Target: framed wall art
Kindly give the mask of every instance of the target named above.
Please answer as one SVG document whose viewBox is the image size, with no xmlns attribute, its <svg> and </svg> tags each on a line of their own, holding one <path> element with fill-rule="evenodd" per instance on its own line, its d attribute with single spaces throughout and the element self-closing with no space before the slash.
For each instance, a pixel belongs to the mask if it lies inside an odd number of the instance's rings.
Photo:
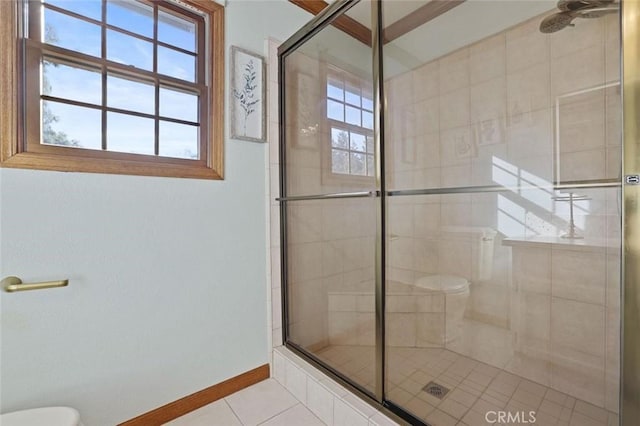
<svg viewBox="0 0 640 426">
<path fill-rule="evenodd" d="M 266 114 L 267 110 L 266 93 L 266 65 L 264 57 L 232 45 L 231 50 L 230 76 L 231 80 L 230 96 L 231 114 L 231 121 L 230 138 L 256 142 L 267 142 L 266 127 Z"/>
</svg>

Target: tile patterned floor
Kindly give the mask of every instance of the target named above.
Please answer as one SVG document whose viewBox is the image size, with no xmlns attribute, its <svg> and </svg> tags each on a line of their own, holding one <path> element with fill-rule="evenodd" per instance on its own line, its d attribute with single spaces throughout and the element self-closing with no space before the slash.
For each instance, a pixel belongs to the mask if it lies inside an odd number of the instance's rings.
<svg viewBox="0 0 640 426">
<path fill-rule="evenodd" d="M 535 411 L 536 425 L 547 426 L 613 426 L 619 424 L 618 415 L 585 402 L 487 364 L 445 349 L 419 348 L 388 348 L 388 389 L 389 399 L 434 426 L 481 426 L 490 424 L 485 419 L 485 414 L 490 411 L 524 412 Z M 355 346 L 332 346 L 319 351 L 317 355 L 366 386 L 371 386 L 373 378 L 371 347 Z M 440 400 L 425 392 L 422 388 L 430 381 L 434 381 L 451 390 Z"/>
<path fill-rule="evenodd" d="M 274 379 L 268 379 L 190 413 L 166 424 L 172 426 L 254 426 L 258 425 L 271 426 L 321 426 L 326 425 L 303 405 L 290 393 Z"/>
</svg>

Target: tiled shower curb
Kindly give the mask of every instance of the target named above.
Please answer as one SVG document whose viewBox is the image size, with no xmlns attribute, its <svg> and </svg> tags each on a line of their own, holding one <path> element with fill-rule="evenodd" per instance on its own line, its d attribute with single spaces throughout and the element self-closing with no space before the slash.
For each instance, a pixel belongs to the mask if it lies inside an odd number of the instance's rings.
<svg viewBox="0 0 640 426">
<path fill-rule="evenodd" d="M 363 401 L 358 397 L 285 347 L 280 346 L 273 349 L 272 376 L 300 401 L 304 405 L 326 424 L 330 426 L 393 426 L 399 424 Z"/>
</svg>

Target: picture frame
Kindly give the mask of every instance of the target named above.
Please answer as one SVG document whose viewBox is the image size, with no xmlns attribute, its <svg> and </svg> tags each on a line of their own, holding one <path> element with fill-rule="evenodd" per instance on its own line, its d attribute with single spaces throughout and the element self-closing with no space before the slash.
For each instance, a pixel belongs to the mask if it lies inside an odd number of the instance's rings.
<svg viewBox="0 0 640 426">
<path fill-rule="evenodd" d="M 474 134 L 472 128 L 468 128 L 466 129 L 461 129 L 462 131 L 456 129 L 452 135 L 453 149 L 455 158 L 459 160 L 468 159 L 473 158 L 477 156 L 476 147 L 474 140 Z"/>
<path fill-rule="evenodd" d="M 504 120 L 501 116 L 497 118 L 493 118 L 480 121 L 475 124 L 475 140 L 478 147 L 483 147 L 483 146 L 499 144 L 505 142 L 505 131 Z"/>
<path fill-rule="evenodd" d="M 235 139 L 263 143 L 267 142 L 267 123 L 266 119 L 267 109 L 266 84 L 266 61 L 264 57 L 239 47 L 232 45 L 231 50 L 230 75 L 231 84 L 230 91 L 230 138 Z"/>
</svg>

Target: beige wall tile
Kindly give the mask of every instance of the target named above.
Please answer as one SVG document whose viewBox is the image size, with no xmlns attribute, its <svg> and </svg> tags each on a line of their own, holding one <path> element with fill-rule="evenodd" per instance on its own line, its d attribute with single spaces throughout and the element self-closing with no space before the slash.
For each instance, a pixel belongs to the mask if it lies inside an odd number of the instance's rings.
<svg viewBox="0 0 640 426">
<path fill-rule="evenodd" d="M 574 21 L 575 26 L 571 28 L 571 31 L 560 31 L 553 34 L 550 38 L 550 54 L 551 58 L 558 58 L 567 56 L 572 54 L 576 51 L 596 46 L 603 47 L 605 19 L 579 19 Z"/>
<path fill-rule="evenodd" d="M 604 49 L 602 45 L 595 45 L 579 50 L 574 50 L 570 53 L 559 57 L 551 61 L 551 93 L 553 97 L 568 94 L 572 92 L 604 83 L 605 78 L 604 71 Z"/>
<path fill-rule="evenodd" d="M 605 311 L 603 306 L 557 298 L 552 298 L 551 335 L 554 351 L 567 348 L 604 359 L 605 325 Z"/>
<path fill-rule="evenodd" d="M 409 296 L 399 295 L 386 295 L 386 311 L 389 313 L 412 313 L 416 311 L 415 300 L 414 296 L 408 295 Z"/>
<path fill-rule="evenodd" d="M 389 264 L 393 267 L 412 270 L 414 265 L 413 238 L 406 238 L 399 237 L 398 239 L 390 241 L 388 251 Z"/>
<path fill-rule="evenodd" d="M 506 36 L 503 32 L 497 35 L 484 40 L 470 47 L 470 82 L 472 85 L 482 81 L 488 80 L 505 74 L 506 68 Z"/>
<path fill-rule="evenodd" d="M 539 32 L 539 19 L 533 19 L 523 24 L 515 27 L 506 33 L 506 52 L 507 72 L 509 73 L 516 70 L 529 67 L 533 65 L 547 60 L 549 53 L 549 36 Z"/>
<path fill-rule="evenodd" d="M 357 335 L 356 318 L 356 312 L 333 312 L 328 318 L 328 335 L 329 343 L 333 345 L 356 345 L 358 337 Z"/>
<path fill-rule="evenodd" d="M 531 292 L 549 295 L 551 292 L 551 250 L 544 248 L 528 248 L 524 249 L 515 249 L 513 255 L 513 272 L 514 284 L 519 291 Z"/>
<path fill-rule="evenodd" d="M 386 336 L 388 336 L 387 344 L 390 346 L 403 346 L 414 347 L 416 344 L 416 315 L 412 313 L 399 313 L 389 312 L 386 316 L 387 325 L 386 326 Z"/>
<path fill-rule="evenodd" d="M 514 316 L 516 320 L 519 344 L 525 354 L 536 345 L 538 346 L 542 355 L 548 347 L 548 343 L 551 336 L 551 297 L 543 294 L 526 292 L 520 292 L 516 295 Z"/>
<path fill-rule="evenodd" d="M 439 253 L 437 240 L 417 238 L 418 239 L 414 239 L 414 251 L 415 255 L 414 260 L 414 269 L 417 275 L 421 274 L 425 275 L 437 274 L 439 266 Z"/>
<path fill-rule="evenodd" d="M 469 124 L 470 114 L 470 92 L 468 87 L 464 87 L 459 89 L 442 94 L 439 99 L 440 119 L 440 129 L 445 130 L 461 126 L 465 126 Z"/>
<path fill-rule="evenodd" d="M 391 234 L 410 237 L 414 235 L 414 209 L 412 205 L 408 204 L 396 204 L 391 198 L 388 208 L 388 229 Z"/>
<path fill-rule="evenodd" d="M 603 406 L 605 401 L 604 394 L 604 376 L 602 366 L 596 366 L 592 363 L 586 362 L 580 362 L 583 360 L 574 359 L 567 362 L 563 360 L 556 360 L 552 365 L 552 387 L 558 391 L 567 393 L 577 398 L 599 406 Z"/>
<path fill-rule="evenodd" d="M 440 128 L 440 102 L 438 97 L 434 97 L 415 104 L 415 134 L 418 136 L 429 134 L 438 133 Z"/>
<path fill-rule="evenodd" d="M 290 244 L 288 252 L 290 258 L 288 263 L 289 267 L 290 279 L 295 282 L 298 281 L 306 281 L 322 277 L 323 272 L 321 266 L 322 266 L 318 259 L 321 259 L 322 247 L 322 243 L 306 243 L 302 244 Z"/>
<path fill-rule="evenodd" d="M 426 64 L 416 69 L 412 73 L 415 101 L 421 101 L 425 99 L 436 97 L 439 93 L 439 65 L 437 61 L 434 61 Z"/>
<path fill-rule="evenodd" d="M 420 238 L 432 238 L 436 236 L 440 226 L 440 216 L 441 212 L 439 204 L 413 204 L 414 214 L 414 236 Z"/>
<path fill-rule="evenodd" d="M 469 86 L 469 48 L 463 48 L 439 60 L 439 86 L 440 94 L 447 93 L 460 88 Z"/>
<path fill-rule="evenodd" d="M 553 112 L 550 108 L 523 114 L 517 121 L 511 115 L 507 129 L 507 136 L 509 160 L 517 160 L 522 158 L 539 157 L 546 157 L 548 163 L 551 163 L 553 148 Z M 515 162 L 516 166 L 522 163 Z"/>
<path fill-rule="evenodd" d="M 561 181 L 585 180 L 604 177 L 606 164 L 606 153 L 605 149 L 594 149 L 592 150 L 568 153 L 561 155 L 560 174 Z"/>
<path fill-rule="evenodd" d="M 415 315 L 416 321 L 416 347 L 443 347 L 445 342 L 445 317 L 444 313 L 420 313 Z"/>
<path fill-rule="evenodd" d="M 421 295 L 415 296 L 416 304 L 416 312 L 423 313 L 435 313 L 444 312 L 444 294 L 429 294 L 427 295 Z"/>
<path fill-rule="evenodd" d="M 559 132 L 559 138 L 557 142 L 561 154 L 569 152 L 582 151 L 601 148 L 605 147 L 605 93 L 603 89 L 560 99 L 557 128 Z"/>
<path fill-rule="evenodd" d="M 550 72 L 549 63 L 545 61 L 526 68 L 520 69 L 511 73 L 507 74 L 507 111 L 509 111 L 509 116 L 516 116 L 522 113 L 551 107 L 552 105 L 550 98 Z"/>
<path fill-rule="evenodd" d="M 506 98 L 506 80 L 503 74 L 500 76 L 471 86 L 470 93 L 470 122 L 475 124 L 480 123 L 486 120 L 495 119 L 502 119 L 506 116 L 505 112 Z"/>
<path fill-rule="evenodd" d="M 436 168 L 440 166 L 440 132 L 434 133 L 422 133 L 416 140 L 416 169 L 432 168 Z"/>
<path fill-rule="evenodd" d="M 563 250 L 552 250 L 552 293 L 554 297 L 558 297 L 601 305 L 605 304 L 606 266 L 604 253 L 592 253 Z"/>
<path fill-rule="evenodd" d="M 459 241 L 441 240 L 439 250 L 439 258 L 440 274 L 460 276 L 469 279 L 471 278 L 471 242 Z"/>
<path fill-rule="evenodd" d="M 440 136 L 441 166 L 466 165 L 470 165 L 474 147 L 473 135 L 469 126 L 464 126 L 441 131 Z"/>
</svg>

